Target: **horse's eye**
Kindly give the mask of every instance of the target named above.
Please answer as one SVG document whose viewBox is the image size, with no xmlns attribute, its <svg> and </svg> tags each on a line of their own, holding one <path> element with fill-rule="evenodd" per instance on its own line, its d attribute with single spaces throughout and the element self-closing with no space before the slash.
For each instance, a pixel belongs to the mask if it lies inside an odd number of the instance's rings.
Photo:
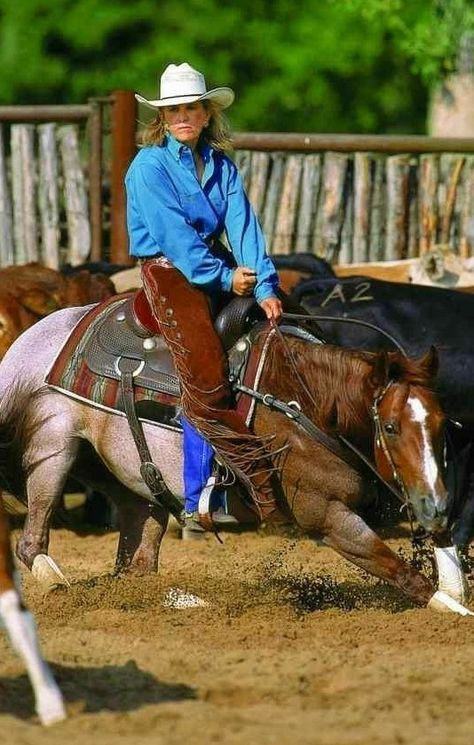
<svg viewBox="0 0 474 745">
<path fill-rule="evenodd" d="M 397 434 L 397 429 L 396 425 L 392 422 L 388 422 L 384 424 L 384 431 L 389 435 L 393 435 Z"/>
</svg>

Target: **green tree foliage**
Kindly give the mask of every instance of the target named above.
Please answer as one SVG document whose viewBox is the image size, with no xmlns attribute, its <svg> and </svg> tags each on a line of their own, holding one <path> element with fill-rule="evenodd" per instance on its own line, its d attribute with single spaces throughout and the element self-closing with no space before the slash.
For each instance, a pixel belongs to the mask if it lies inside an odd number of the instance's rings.
<svg viewBox="0 0 474 745">
<path fill-rule="evenodd" d="M 237 92 L 237 104 L 232 110 L 232 123 L 236 128 L 254 130 L 392 132 L 423 131 L 430 86 L 452 66 L 460 30 L 472 22 L 471 0 L 273 0 L 181 0 L 136 0 L 132 3 L 111 0 L 0 0 L 0 103 L 69 103 L 87 100 L 87 96 L 106 95 L 115 88 L 132 88 L 154 98 L 159 74 L 167 63 L 187 60 L 206 74 L 209 85 L 230 84 Z"/>
<path fill-rule="evenodd" d="M 454 71 L 461 35 L 469 32 L 474 33 L 474 3 L 470 0 L 382 0 L 348 0 L 348 5 L 365 17 L 369 23 L 381 22 L 396 41 L 397 45 L 410 62 L 412 70 L 420 75 L 428 86 L 436 85 L 442 79 Z"/>
</svg>

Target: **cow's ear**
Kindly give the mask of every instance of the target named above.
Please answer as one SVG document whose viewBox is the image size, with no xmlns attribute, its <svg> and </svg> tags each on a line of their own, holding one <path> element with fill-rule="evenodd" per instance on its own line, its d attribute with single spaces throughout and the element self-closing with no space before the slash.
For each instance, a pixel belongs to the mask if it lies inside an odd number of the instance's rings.
<svg viewBox="0 0 474 745">
<path fill-rule="evenodd" d="M 385 386 L 388 380 L 389 368 L 390 364 L 388 354 L 384 351 L 380 351 L 375 356 L 371 377 L 371 381 L 375 388 Z"/>
<path fill-rule="evenodd" d="M 437 374 L 439 366 L 439 358 L 437 349 L 433 346 L 431 346 L 428 352 L 422 357 L 418 360 L 418 364 L 425 374 L 427 378 L 435 378 Z"/>
<path fill-rule="evenodd" d="M 26 309 L 35 314 L 40 316 L 44 316 L 60 308 L 60 306 L 54 296 L 39 289 L 33 289 L 23 293 L 19 299 L 20 304 Z"/>
</svg>

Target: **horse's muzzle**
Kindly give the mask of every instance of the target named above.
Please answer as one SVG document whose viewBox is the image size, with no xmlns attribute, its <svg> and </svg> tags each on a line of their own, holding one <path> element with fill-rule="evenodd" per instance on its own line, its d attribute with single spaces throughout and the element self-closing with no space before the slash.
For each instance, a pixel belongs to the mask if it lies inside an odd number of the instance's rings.
<svg viewBox="0 0 474 745">
<path fill-rule="evenodd" d="M 421 526 L 431 533 L 438 533 L 446 530 L 448 523 L 448 512 L 446 500 L 440 500 L 438 496 L 428 495 L 417 499 L 413 504 L 416 517 Z"/>
</svg>

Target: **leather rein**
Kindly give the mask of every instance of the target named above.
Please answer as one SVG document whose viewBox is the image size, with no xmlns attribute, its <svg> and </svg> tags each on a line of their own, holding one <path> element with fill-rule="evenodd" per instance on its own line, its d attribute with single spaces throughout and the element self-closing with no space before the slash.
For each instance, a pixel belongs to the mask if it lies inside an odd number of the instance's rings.
<svg viewBox="0 0 474 745">
<path fill-rule="evenodd" d="M 325 315 L 315 315 L 283 312 L 282 317 L 284 319 L 297 320 L 310 320 L 317 323 L 319 320 L 326 321 L 337 322 L 358 325 L 375 331 L 384 336 L 406 357 L 408 356 L 406 351 L 402 345 L 393 335 L 376 325 L 369 322 L 353 318 L 343 318 L 335 316 Z"/>
<path fill-rule="evenodd" d="M 284 414 L 292 420 L 313 440 L 321 444 L 342 461 L 355 470 L 360 470 L 361 463 L 365 465 L 386 488 L 401 502 L 403 507 L 409 507 L 409 499 L 407 489 L 395 465 L 380 422 L 379 409 L 380 404 L 393 381 L 389 380 L 381 392 L 377 393 L 371 405 L 371 413 L 375 431 L 375 440 L 376 446 L 381 448 L 391 468 L 394 480 L 398 488 L 386 481 L 378 472 L 375 464 L 355 445 L 344 436 L 340 434 L 334 437 L 321 430 L 311 419 L 304 414 L 299 403 L 296 400 L 285 402 L 268 393 L 264 394 L 257 390 L 246 386 L 237 380 L 233 380 L 232 385 L 234 389 L 253 398 L 256 402 L 262 404 L 270 409 Z M 283 313 L 283 319 L 317 321 L 319 317 L 310 315 L 287 313 Z M 405 351 L 388 333 L 369 323 L 361 322 L 361 325 L 368 326 L 388 336 L 406 356 Z M 348 320 L 324 316 L 324 320 Z M 281 334 L 275 324 L 274 329 Z"/>
<path fill-rule="evenodd" d="M 264 394 L 239 382 L 234 381 L 233 388 L 255 399 L 257 403 L 262 404 L 272 410 L 283 413 L 296 423 L 312 440 L 321 444 L 342 461 L 355 470 L 359 470 L 362 462 L 376 477 L 404 505 L 408 504 L 408 495 L 404 483 L 397 471 L 386 442 L 380 423 L 378 412 L 378 407 L 388 387 L 394 381 L 389 381 L 387 387 L 375 398 L 371 408 L 376 431 L 376 438 L 377 446 L 381 446 L 384 453 L 388 460 L 394 475 L 394 479 L 400 488 L 398 489 L 387 481 L 379 474 L 375 465 L 359 448 L 342 435 L 338 434 L 337 437 L 332 437 L 319 428 L 303 412 L 298 402 L 294 401 L 285 402 L 268 393 Z"/>
</svg>

